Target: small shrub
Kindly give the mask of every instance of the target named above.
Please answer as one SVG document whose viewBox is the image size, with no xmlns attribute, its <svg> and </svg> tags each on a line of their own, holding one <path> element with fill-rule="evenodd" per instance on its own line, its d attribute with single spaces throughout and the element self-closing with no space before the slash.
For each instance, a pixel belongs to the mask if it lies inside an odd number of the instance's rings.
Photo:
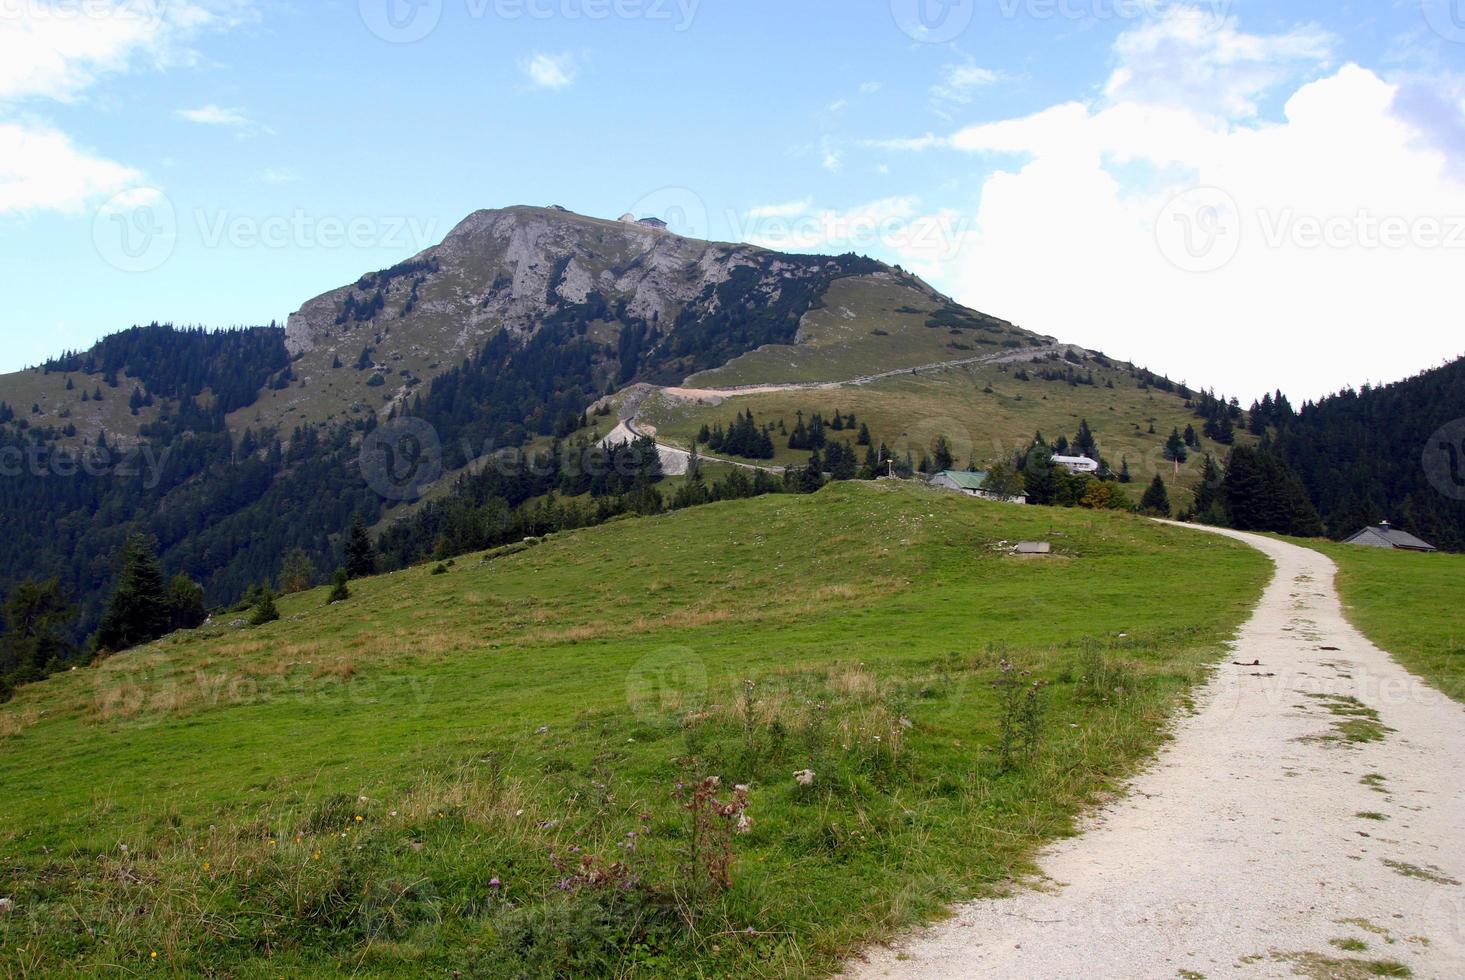
<svg viewBox="0 0 1465 980">
<path fill-rule="evenodd" d="M 351 594 L 348 585 L 348 577 L 345 569 L 338 569 L 335 574 L 333 587 L 328 598 L 328 605 L 348 600 Z"/>
<path fill-rule="evenodd" d="M 275 604 L 274 592 L 267 587 L 262 589 L 253 608 L 250 624 L 254 626 L 258 626 L 279 620 L 280 616 Z"/>
</svg>

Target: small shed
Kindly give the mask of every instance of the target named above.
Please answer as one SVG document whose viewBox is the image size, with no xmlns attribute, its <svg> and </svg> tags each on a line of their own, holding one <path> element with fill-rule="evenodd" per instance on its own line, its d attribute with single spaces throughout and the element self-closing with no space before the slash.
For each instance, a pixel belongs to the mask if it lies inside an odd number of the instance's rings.
<svg viewBox="0 0 1465 980">
<path fill-rule="evenodd" d="M 1394 527 L 1385 521 L 1378 525 L 1367 527 L 1345 541 L 1345 543 L 1373 547 L 1420 552 L 1437 552 L 1436 547 L 1413 535 Z"/>
<path fill-rule="evenodd" d="M 1026 495 L 1003 497 L 986 489 L 989 474 L 985 472 L 976 472 L 947 470 L 932 476 L 928 481 L 931 486 L 960 492 L 970 496 L 1001 502 L 1020 504 L 1027 504 Z"/>
<path fill-rule="evenodd" d="M 976 497 L 982 493 L 988 476 L 987 472 L 974 472 L 947 470 L 937 474 L 930 479 L 930 484 L 945 489 L 956 490 Z"/>
<path fill-rule="evenodd" d="M 1051 554 L 1051 543 L 1044 541 L 1040 542 L 1036 541 L 1027 541 L 1018 543 L 1014 550 L 1016 554 L 1023 555 L 1047 555 Z"/>
</svg>

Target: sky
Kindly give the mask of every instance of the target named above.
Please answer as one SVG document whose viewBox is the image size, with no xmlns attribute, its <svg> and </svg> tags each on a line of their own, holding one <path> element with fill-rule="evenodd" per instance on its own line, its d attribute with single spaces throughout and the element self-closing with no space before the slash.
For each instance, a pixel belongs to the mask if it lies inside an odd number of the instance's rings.
<svg viewBox="0 0 1465 980">
<path fill-rule="evenodd" d="M 1247 401 L 1277 387 L 1299 401 L 1350 386 L 1396 380 L 1465 354 L 1465 0 L 1198 0 L 223 0 L 0 0 L 0 370 L 14 370 L 141 321 L 230 327 L 284 320 L 307 299 L 434 245 L 474 209 L 548 203 L 603 217 L 660 215 L 682 233 L 799 251 L 856 251 L 904 266 L 966 305 Z"/>
</svg>

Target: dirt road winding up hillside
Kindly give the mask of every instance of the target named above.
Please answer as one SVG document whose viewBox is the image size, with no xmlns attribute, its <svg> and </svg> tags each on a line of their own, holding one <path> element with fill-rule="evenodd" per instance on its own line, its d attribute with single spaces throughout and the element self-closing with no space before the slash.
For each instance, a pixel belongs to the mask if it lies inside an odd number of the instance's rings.
<svg viewBox="0 0 1465 980">
<path fill-rule="evenodd" d="M 1417 977 L 1465 977 L 1465 708 L 1424 685 L 1354 630 L 1343 618 L 1330 560 L 1316 552 L 1260 536 L 1218 530 L 1264 551 L 1277 563 L 1277 574 L 1225 662 L 1198 697 L 1197 711 L 1177 724 L 1175 739 L 1121 801 L 1098 814 L 1085 834 L 1053 845 L 1038 861 L 1048 880 L 1007 898 L 975 902 L 957 909 L 954 918 L 847 967 L 850 978 L 1343 976 L 1404 975 L 1382 960 L 1405 966 Z M 1342 725 L 1358 736 L 1374 730 L 1370 708 L 1387 731 L 1379 741 L 1349 741 Z"/>
</svg>

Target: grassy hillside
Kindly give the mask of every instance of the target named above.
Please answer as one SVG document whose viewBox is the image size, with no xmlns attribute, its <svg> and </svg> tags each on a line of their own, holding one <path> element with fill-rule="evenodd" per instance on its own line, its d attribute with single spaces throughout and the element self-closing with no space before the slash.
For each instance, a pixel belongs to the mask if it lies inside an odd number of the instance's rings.
<svg viewBox="0 0 1465 980">
<path fill-rule="evenodd" d="M 1454 699 L 1465 702 L 1465 556 L 1449 554 L 1420 554 L 1310 540 L 1301 542 L 1330 556 L 1338 565 L 1337 585 L 1351 621 L 1379 646 L 1394 655 L 1402 665 Z"/>
<path fill-rule="evenodd" d="M 1043 344 L 1045 340 L 1005 322 L 979 314 L 951 321 L 959 326 L 930 326 L 938 312 L 949 307 L 916 281 L 890 272 L 839 279 L 827 291 L 822 306 L 804 316 L 795 345 L 769 345 L 744 355 L 715 370 L 703 372 L 688 379 L 689 386 L 707 388 L 753 384 L 816 382 L 849 379 L 904 368 L 1019 350 Z"/>
<path fill-rule="evenodd" d="M 856 945 L 935 912 L 943 902 L 993 889 L 1160 742 L 1160 726 L 1256 598 L 1269 566 L 1238 544 L 1121 515 L 1005 507 L 909 487 L 838 484 L 811 498 L 771 497 L 613 524 L 528 547 L 354 583 L 350 601 L 327 608 L 321 590 L 284 599 L 282 621 L 253 629 L 217 624 L 24 689 L 0 711 L 0 782 L 7 798 L 0 838 L 0 892 L 16 904 L 0 921 L 0 972 L 18 976 L 148 968 L 246 977 L 308 974 L 534 976 L 604 971 L 635 975 L 823 972 Z M 734 819 L 683 805 L 693 786 L 715 774 L 720 804 L 746 783 L 749 833 L 731 833 Z M 1046 683 L 1029 702 L 1026 676 L 1014 682 L 1008 731 L 1017 742 L 1005 768 L 1000 753 L 1004 660 Z M 1007 555 L 1004 541 L 1052 539 L 1058 556 L 1029 562 Z M 721 888 L 724 840 L 731 842 L 730 888 Z"/>
<path fill-rule="evenodd" d="M 129 401 L 137 382 L 119 371 L 117 388 L 103 384 L 100 374 L 89 376 L 80 372 L 44 372 L 37 368 L 0 375 L 0 400 L 9 404 L 15 413 L 17 422 L 24 419 L 32 426 L 57 430 L 59 443 L 69 445 L 95 444 L 96 432 L 106 432 L 112 443 L 137 443 L 140 426 L 157 420 L 160 410 L 158 405 L 139 408 L 137 416 L 132 414 Z M 68 425 L 74 426 L 77 434 L 71 438 L 62 434 Z M 99 389 L 104 397 L 99 401 L 89 398 Z M 87 402 L 82 400 L 84 392 L 88 397 Z"/>
<path fill-rule="evenodd" d="M 1060 362 L 1018 366 L 993 365 L 965 366 L 832 389 L 779 391 L 698 402 L 657 395 L 642 408 L 641 421 L 654 428 L 660 441 L 686 447 L 703 424 L 727 426 L 739 412 L 752 410 L 759 423 L 783 420 L 791 431 L 797 412 L 850 413 L 869 426 L 874 444 L 885 443 L 899 455 L 909 450 L 918 461 L 940 434 L 948 437 L 959 465 L 965 466 L 970 456 L 983 466 L 1029 445 L 1037 430 L 1052 440 L 1063 434 L 1071 439 L 1085 417 L 1098 439 L 1102 453 L 1116 469 L 1126 456 L 1138 490 L 1157 472 L 1174 484 L 1173 465 L 1162 457 L 1163 443 L 1173 429 L 1202 424 L 1175 394 L 1137 387 L 1127 371 L 1090 362 L 1081 371 L 1093 370 L 1096 385 L 1071 385 L 1062 381 L 1045 381 L 1036 373 L 1043 367 L 1068 366 Z M 787 449 L 787 440 L 775 438 L 775 465 L 803 464 L 809 453 Z M 1204 456 L 1202 451 L 1181 468 L 1180 485 L 1190 486 L 1198 479 Z M 1203 439 L 1204 449 L 1223 459 L 1228 448 Z M 856 432 L 828 433 L 853 443 Z M 1016 371 L 1025 366 L 1030 381 L 1017 380 Z M 1238 442 L 1255 441 L 1245 431 L 1237 433 Z M 1180 506 L 1189 499 L 1182 492 L 1173 502 Z"/>
</svg>

